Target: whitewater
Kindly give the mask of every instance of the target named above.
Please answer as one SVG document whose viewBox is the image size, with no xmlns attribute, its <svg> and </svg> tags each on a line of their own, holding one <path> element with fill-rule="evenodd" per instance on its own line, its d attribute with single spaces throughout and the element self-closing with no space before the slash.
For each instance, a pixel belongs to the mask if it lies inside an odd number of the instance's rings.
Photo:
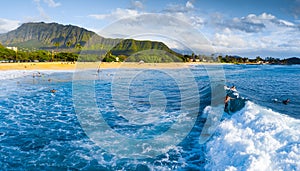
<svg viewBox="0 0 300 171">
<path fill-rule="evenodd" d="M 211 107 L 209 99 L 210 95 L 209 80 L 205 72 L 205 68 L 198 66 L 191 68 L 198 85 L 200 94 L 200 111 L 194 127 L 184 140 L 179 144 L 166 147 L 163 154 L 153 158 L 143 159 L 132 159 L 120 158 L 111 154 L 93 142 L 84 133 L 75 113 L 72 98 L 72 82 L 73 72 L 59 71 L 42 71 L 43 77 L 33 79 L 32 75 L 39 71 L 0 71 L 1 85 L 0 90 L 0 120 L 3 124 L 0 128 L 0 168 L 9 170 L 54 169 L 107 170 L 226 170 L 231 171 L 250 170 L 300 170 L 300 141 L 299 92 L 298 88 L 299 82 L 299 66 L 224 66 L 227 85 L 236 85 L 240 95 L 249 99 L 241 110 L 228 116 L 223 110 L 223 106 Z M 112 103 L 110 90 L 113 76 L 117 72 L 113 70 L 106 70 L 102 72 L 103 77 L 96 81 L 97 104 L 111 127 L 121 134 L 139 138 L 150 138 L 162 133 L 180 117 L 177 112 L 178 102 L 178 90 L 166 81 L 165 86 L 170 88 L 165 96 L 159 94 L 159 97 L 170 96 L 171 103 L 176 105 L 168 109 L 160 116 L 145 117 L 146 124 L 133 126 L 124 119 L 122 115 L 118 115 Z M 199 138 L 206 118 L 211 115 L 222 115 L 221 119 L 212 130 L 210 139 L 203 144 L 199 143 Z M 141 110 L 145 111 L 149 109 L 148 97 L 143 97 L 138 90 L 131 98 L 131 102 Z M 272 102 L 273 98 L 280 99 L 291 98 L 291 103 L 287 105 Z M 48 91 L 53 88 L 57 89 L 57 93 L 53 94 Z M 161 76 L 156 79 L 165 81 L 165 75 Z M 137 79 L 136 85 L 141 86 Z M 49 83 L 48 78 L 54 80 Z M 163 99 L 163 103 L 170 104 Z M 144 88 L 150 88 L 142 84 Z M 153 120 L 158 121 L 152 124 Z"/>
<path fill-rule="evenodd" d="M 205 167 L 206 170 L 288 170 L 300 170 L 300 132 L 298 131 L 300 128 L 300 120 L 295 119 L 281 113 L 275 112 L 270 109 L 262 107 L 252 102 L 247 102 L 244 108 L 231 116 L 226 116 L 217 128 L 215 134 L 207 144 L 206 150 L 207 156 L 207 163 Z M 206 112 L 210 111 L 209 107 L 207 107 Z"/>
</svg>

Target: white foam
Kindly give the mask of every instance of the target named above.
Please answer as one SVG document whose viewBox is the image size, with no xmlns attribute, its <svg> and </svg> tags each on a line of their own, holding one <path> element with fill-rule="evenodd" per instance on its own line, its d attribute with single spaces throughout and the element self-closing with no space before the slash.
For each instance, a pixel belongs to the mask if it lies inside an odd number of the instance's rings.
<svg viewBox="0 0 300 171">
<path fill-rule="evenodd" d="M 29 75 L 33 73 L 33 71 L 29 71 L 15 70 L 11 70 L 7 71 L 0 71 L 0 80 L 12 79 L 22 77 Z"/>
<path fill-rule="evenodd" d="M 300 120 L 294 119 L 287 116 L 259 106 L 251 102 L 247 102 L 245 107 L 240 111 L 236 113 L 230 118 L 226 119 L 220 123 L 213 138 L 207 143 L 207 159 L 208 161 L 205 167 L 208 170 L 300 170 Z"/>
<path fill-rule="evenodd" d="M 5 71 L 0 71 L 0 80 L 13 79 L 23 77 L 34 74 L 35 73 L 41 72 L 42 73 L 50 74 L 56 72 L 75 72 L 72 70 L 44 70 L 40 71 L 30 70 L 9 70 Z"/>
</svg>

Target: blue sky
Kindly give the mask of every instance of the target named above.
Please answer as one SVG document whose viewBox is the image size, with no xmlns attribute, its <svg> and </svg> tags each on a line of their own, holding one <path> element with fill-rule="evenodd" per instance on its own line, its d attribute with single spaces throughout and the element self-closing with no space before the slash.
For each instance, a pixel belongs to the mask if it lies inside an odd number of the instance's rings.
<svg viewBox="0 0 300 171">
<path fill-rule="evenodd" d="M 15 29 L 23 23 L 42 21 L 76 25 L 96 32 L 106 37 L 121 37 L 125 38 L 130 37 L 140 39 L 157 39 L 163 41 L 172 48 L 180 49 L 185 47 L 179 44 L 183 34 L 185 45 L 190 42 L 192 49 L 198 49 L 199 54 L 203 48 L 199 40 L 205 37 L 210 43 L 211 48 L 217 53 L 245 56 L 248 57 L 265 56 L 281 57 L 300 56 L 300 0 L 226 0 L 222 1 L 218 0 L 129 0 L 92 0 L 88 1 L 60 0 L 13 0 L 1 2 L 0 23 L 0 33 L 4 33 L 9 31 Z M 187 26 L 168 26 L 172 21 L 177 22 L 178 20 Z M 192 28 L 200 33 L 185 34 L 182 30 Z M 172 40 L 171 36 L 178 37 L 177 42 Z M 120 21 L 127 18 L 132 18 L 124 23 Z M 138 18 L 142 15 L 149 15 L 148 17 Z M 153 15 L 163 15 L 159 17 L 153 17 Z"/>
</svg>

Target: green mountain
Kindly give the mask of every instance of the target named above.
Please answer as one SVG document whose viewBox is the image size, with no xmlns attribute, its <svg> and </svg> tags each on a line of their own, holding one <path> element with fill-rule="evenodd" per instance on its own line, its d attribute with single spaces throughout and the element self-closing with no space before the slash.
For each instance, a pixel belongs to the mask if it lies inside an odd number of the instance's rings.
<svg viewBox="0 0 300 171">
<path fill-rule="evenodd" d="M 110 50 L 108 54 L 109 54 L 120 57 L 124 56 L 128 57 L 125 61 L 136 62 L 142 61 L 147 62 L 181 62 L 186 61 L 183 59 L 183 55 L 180 54 L 175 52 L 169 48 L 163 43 L 161 42 L 145 40 L 143 41 L 139 41 L 132 39 L 126 39 L 121 41 L 117 44 Z M 107 59 L 110 56 L 106 56 Z"/>
<path fill-rule="evenodd" d="M 5 34 L 0 34 L 0 43 L 6 46 L 16 46 L 20 48 L 39 49 L 49 50 L 54 49 L 60 51 L 66 51 L 79 52 L 74 48 L 79 46 L 89 60 L 92 60 L 91 55 L 97 56 L 105 61 L 114 61 L 118 58 L 122 61 L 135 54 L 130 60 L 132 61 L 143 60 L 146 62 L 162 62 L 185 61 L 182 55 L 168 48 L 163 42 L 151 41 L 146 40 L 144 41 L 129 39 L 114 39 L 102 37 L 91 31 L 76 26 L 68 25 L 64 25 L 56 23 L 48 23 L 40 22 L 38 23 L 27 23 L 23 24 L 18 28 Z M 162 55 L 165 59 L 157 60 L 152 57 L 158 55 Z M 160 51 L 159 54 L 153 51 L 153 49 Z M 143 51 L 148 51 L 147 54 L 143 53 L 137 53 Z"/>
<path fill-rule="evenodd" d="M 95 35 L 95 33 L 79 27 L 70 25 L 63 25 L 55 23 L 48 23 L 41 22 L 37 23 L 27 23 L 23 24 L 18 28 L 5 34 L 0 34 L 0 42 L 4 45 L 9 46 L 13 46 L 31 48 L 35 48 L 39 49 L 55 47 L 56 42 L 60 47 L 67 47 L 67 42 L 70 42 L 70 46 L 74 46 L 78 43 L 84 45 L 91 37 Z"/>
<path fill-rule="evenodd" d="M 300 64 L 300 58 L 295 57 L 291 57 L 291 58 L 286 59 L 286 64 Z"/>
</svg>

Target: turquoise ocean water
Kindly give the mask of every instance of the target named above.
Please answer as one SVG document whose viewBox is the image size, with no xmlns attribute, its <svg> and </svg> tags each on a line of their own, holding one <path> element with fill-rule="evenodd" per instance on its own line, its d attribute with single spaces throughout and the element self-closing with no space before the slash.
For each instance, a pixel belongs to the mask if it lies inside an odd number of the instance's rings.
<svg viewBox="0 0 300 171">
<path fill-rule="evenodd" d="M 205 68 L 200 65 L 193 65 L 188 69 L 191 75 L 180 74 L 183 70 L 143 70 L 109 69 L 103 70 L 98 74 L 94 71 L 90 71 L 93 80 L 86 79 L 92 85 L 84 86 L 78 86 L 78 80 L 74 80 L 74 72 L 58 71 L 40 71 L 39 76 L 32 77 L 39 71 L 0 71 L 0 166 L 1 170 L 227 170 L 300 170 L 300 119 L 300 66 L 294 65 L 288 66 L 266 65 L 223 65 L 225 79 L 224 83 L 229 86 L 235 85 L 241 96 L 248 99 L 245 106 L 239 111 L 231 115 L 225 114 L 223 110 L 223 105 L 211 106 L 211 81 Z M 216 126 L 210 133 L 209 141 L 199 144 L 199 138 L 208 116 L 221 115 L 220 121 L 216 120 Z M 155 147 L 150 145 L 140 148 L 109 135 L 121 135 L 133 142 L 153 142 L 158 148 L 159 153 L 151 153 Z M 288 98 L 292 101 L 286 105 L 280 102 Z M 99 126 L 99 117 L 107 124 Z M 85 99 L 90 92 L 94 100 Z M 80 82 L 84 83 L 86 78 L 80 78 Z M 57 93 L 51 93 L 50 89 L 55 89 Z M 189 128 L 179 131 L 175 128 Z M 111 129 L 115 134 L 110 133 L 107 128 Z M 91 111 L 97 114 L 90 116 Z M 100 139 L 92 139 L 100 135 Z M 156 142 L 164 145 L 159 146 Z"/>
</svg>

